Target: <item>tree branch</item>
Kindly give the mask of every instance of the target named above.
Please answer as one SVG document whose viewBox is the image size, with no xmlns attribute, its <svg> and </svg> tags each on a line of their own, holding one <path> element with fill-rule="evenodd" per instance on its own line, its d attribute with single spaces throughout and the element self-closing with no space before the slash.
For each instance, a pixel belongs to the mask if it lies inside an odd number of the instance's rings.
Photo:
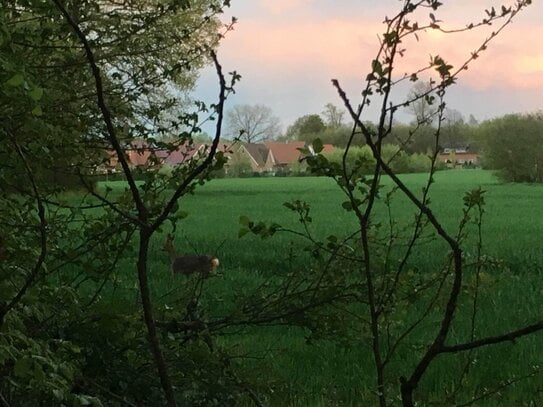
<svg viewBox="0 0 543 407">
<path fill-rule="evenodd" d="M 6 314 L 18 304 L 37 278 L 44 263 L 47 253 L 47 223 L 44 205 L 40 194 L 32 171 L 25 156 L 14 135 L 7 132 L 13 145 L 25 168 L 29 181 L 30 181 L 38 210 L 39 226 L 40 252 L 35 264 L 23 285 L 9 303 L 2 306 L 0 304 L 0 327 L 2 327 Z"/>
<path fill-rule="evenodd" d="M 527 335 L 543 330 L 543 321 L 542 321 L 508 333 L 496 336 L 488 337 L 465 343 L 454 345 L 445 345 L 440 349 L 439 353 L 455 353 L 478 348 L 483 346 L 497 344 L 509 341 L 513 341 Z"/>
<path fill-rule="evenodd" d="M 113 124 L 112 115 L 105 100 L 103 83 L 101 74 L 91 47 L 85 35 L 63 5 L 57 0 L 52 0 L 73 30 L 84 48 L 86 57 L 91 69 L 95 84 L 97 101 L 99 107 L 107 130 L 106 136 L 114 149 L 122 168 L 133 196 L 136 207 L 140 216 L 140 221 L 146 221 L 147 215 L 147 209 L 144 204 L 127 160 L 117 136 L 115 127 Z"/>
</svg>

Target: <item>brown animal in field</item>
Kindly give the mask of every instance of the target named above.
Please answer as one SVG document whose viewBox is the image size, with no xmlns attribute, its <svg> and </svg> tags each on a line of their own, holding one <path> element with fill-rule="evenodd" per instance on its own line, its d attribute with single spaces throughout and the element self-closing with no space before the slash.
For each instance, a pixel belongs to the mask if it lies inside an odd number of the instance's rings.
<svg viewBox="0 0 543 407">
<path fill-rule="evenodd" d="M 172 274 L 178 274 L 189 275 L 194 273 L 198 273 L 202 275 L 202 277 L 206 278 L 213 274 L 219 265 L 219 260 L 215 256 L 207 255 L 192 255 L 178 256 L 173 243 L 173 236 L 168 233 L 164 246 L 164 250 L 169 254 L 171 262 L 171 270 Z"/>
</svg>

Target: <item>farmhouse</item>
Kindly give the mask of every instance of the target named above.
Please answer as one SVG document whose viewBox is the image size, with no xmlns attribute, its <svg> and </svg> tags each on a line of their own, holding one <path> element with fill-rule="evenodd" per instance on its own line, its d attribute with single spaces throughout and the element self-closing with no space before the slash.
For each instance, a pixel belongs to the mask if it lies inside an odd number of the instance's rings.
<svg viewBox="0 0 543 407">
<path fill-rule="evenodd" d="M 252 171 L 258 173 L 268 173 L 287 172 L 290 165 L 299 161 L 303 156 L 299 149 L 305 147 L 307 143 L 300 141 L 295 141 L 284 143 L 275 142 L 259 143 L 241 143 L 234 146 L 231 153 L 230 158 L 231 163 L 241 160 L 247 160 L 251 166 Z M 335 148 L 330 144 L 325 144 L 322 152 L 331 152 Z M 309 150 L 314 154 L 312 147 L 308 145 Z"/>
<path fill-rule="evenodd" d="M 239 143 L 231 147 L 231 152 L 228 154 L 230 163 L 244 161 L 249 163 L 253 173 L 254 172 L 260 173 L 267 172 L 272 172 L 275 164 L 273 157 L 269 149 L 264 144 L 252 143 Z"/>
<path fill-rule="evenodd" d="M 449 168 L 475 167 L 479 166 L 480 162 L 479 154 L 469 151 L 469 147 L 465 147 L 446 147 L 438 154 L 437 159 L 438 161 L 443 163 Z"/>
</svg>

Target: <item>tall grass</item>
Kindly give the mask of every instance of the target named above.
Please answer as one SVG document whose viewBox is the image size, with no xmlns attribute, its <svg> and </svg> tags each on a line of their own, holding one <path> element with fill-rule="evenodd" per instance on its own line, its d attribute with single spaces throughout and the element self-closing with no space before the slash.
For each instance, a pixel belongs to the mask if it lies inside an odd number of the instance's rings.
<svg viewBox="0 0 543 407">
<path fill-rule="evenodd" d="M 176 230 L 176 244 L 179 253 L 213 254 L 220 258 L 222 277 L 210 279 L 206 293 L 209 309 L 218 315 L 236 293 L 248 292 L 268 275 L 281 272 L 289 267 L 288 248 L 299 255 L 299 262 L 304 262 L 303 249 L 306 243 L 288 234 L 279 234 L 265 241 L 251 236 L 238 239 L 239 216 L 244 215 L 253 219 L 274 222 L 294 228 L 298 227 L 296 216 L 282 205 L 285 201 L 300 199 L 311 203 L 314 233 L 320 237 L 352 230 L 356 227 L 354 218 L 340 207 L 344 199 L 331 179 L 305 177 L 296 178 L 216 179 L 181 201 L 181 208 L 191 214 Z M 543 262 L 541 238 L 543 227 L 543 185 L 500 184 L 490 172 L 479 170 L 455 170 L 437 173 L 431 196 L 431 208 L 447 229 L 454 230 L 462 216 L 462 197 L 466 191 L 479 187 L 485 190 L 486 208 L 483 227 L 484 252 L 504 262 L 505 268 L 493 275 L 487 275 L 479 314 L 477 336 L 497 334 L 534 320 L 543 314 L 542 293 Z M 256 331 L 248 329 L 241 334 L 224 339 L 223 345 L 234 353 L 254 355 L 257 359 L 241 361 L 249 372 L 253 367 L 262 375 L 262 362 L 254 362 L 266 354 L 266 376 L 261 381 L 271 381 L 280 395 L 272 404 L 297 406 L 366 405 L 373 399 L 373 370 L 367 338 L 347 347 L 327 339 L 307 345 L 302 330 L 274 327 Z M 466 399 L 527 373 L 543 362 L 542 336 L 536 335 L 511 344 L 507 343 L 474 352 L 475 358 L 465 379 Z M 186 290 L 191 282 L 173 278 L 168 271 L 168 258 L 161 250 L 164 234 L 170 231 L 166 225 L 152 243 L 150 254 L 150 274 L 153 298 L 167 304 L 171 289 Z M 452 389 L 465 360 L 465 355 L 453 356 L 441 356 L 425 377 L 420 390 L 428 400 L 435 399 L 437 406 L 446 389 Z M 540 385 L 543 375 L 535 375 L 532 379 L 523 380 L 475 405 L 494 406 L 530 405 L 541 401 Z M 135 304 L 136 286 L 135 259 L 125 258 L 115 286 L 108 287 L 104 301 L 119 305 Z M 413 351 L 424 345 L 424 338 L 436 330 L 437 318 L 430 318 L 392 363 L 394 371 L 406 375 L 415 362 Z M 446 254 L 443 244 L 430 242 L 415 253 L 419 271 L 424 272 L 436 267 Z M 464 295 L 451 340 L 466 340 L 470 322 L 461 316 L 468 311 L 469 303 Z M 406 199 L 398 195 L 391 205 L 400 223 L 408 224 L 416 210 Z M 426 181 L 424 174 L 409 174 L 401 177 L 415 191 L 421 193 Z M 377 216 L 385 219 L 385 208 L 382 201 L 378 203 Z M 110 188 L 125 188 L 121 182 L 107 183 Z M 383 182 L 386 191 L 392 184 L 386 177 Z"/>
</svg>

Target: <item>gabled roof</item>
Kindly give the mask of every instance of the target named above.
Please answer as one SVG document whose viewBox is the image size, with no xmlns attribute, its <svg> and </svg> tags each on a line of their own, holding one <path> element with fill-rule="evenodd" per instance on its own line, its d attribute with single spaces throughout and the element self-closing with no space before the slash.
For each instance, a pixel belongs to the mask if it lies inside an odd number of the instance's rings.
<svg viewBox="0 0 543 407">
<path fill-rule="evenodd" d="M 268 157 L 269 151 L 265 144 L 247 143 L 243 143 L 242 145 L 254 160 L 258 166 L 264 166 Z"/>
<path fill-rule="evenodd" d="M 156 151 L 156 155 L 164 164 L 175 165 L 181 164 L 189 161 L 193 159 L 205 146 L 204 144 L 198 144 L 188 145 L 184 144 L 179 146 L 178 146 L 176 150 L 171 151 L 165 150 L 160 150 Z"/>
<path fill-rule="evenodd" d="M 276 164 L 288 164 L 299 159 L 301 154 L 298 148 L 302 148 L 305 146 L 305 142 L 299 141 L 295 141 L 287 143 L 265 143 L 266 147 L 270 150 L 272 154 Z"/>
<path fill-rule="evenodd" d="M 264 143 L 268 147 L 272 154 L 276 164 L 280 165 L 283 164 L 289 164 L 301 158 L 302 154 L 298 149 L 306 146 L 306 143 L 302 141 L 294 141 L 286 143 Z M 333 145 L 324 143 L 322 153 L 330 152 L 334 149 Z"/>
</svg>

